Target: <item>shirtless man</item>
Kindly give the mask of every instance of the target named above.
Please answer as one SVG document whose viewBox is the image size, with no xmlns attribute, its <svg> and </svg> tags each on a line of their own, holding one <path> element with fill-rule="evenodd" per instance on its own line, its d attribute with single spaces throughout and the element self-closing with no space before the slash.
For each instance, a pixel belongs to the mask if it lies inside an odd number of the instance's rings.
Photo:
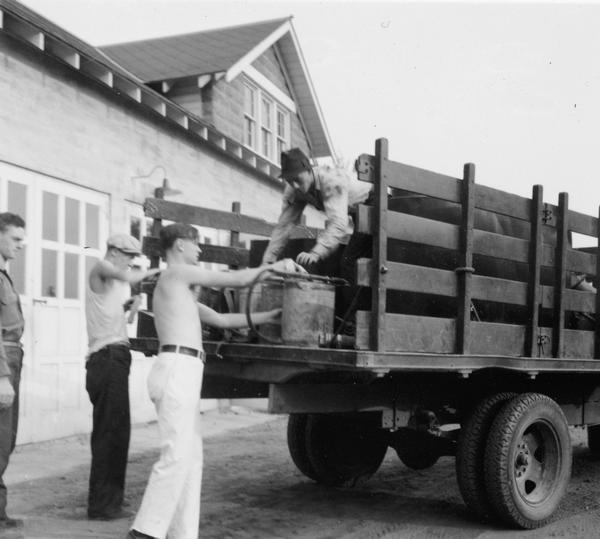
<svg viewBox="0 0 600 539">
<path fill-rule="evenodd" d="M 86 389 L 93 407 L 93 422 L 91 438 L 92 461 L 90 471 L 88 499 L 88 515 L 89 519 L 110 520 L 128 517 L 132 514 L 122 508 L 130 434 L 129 377 L 131 357 L 127 332 L 126 310 L 132 311 L 139 303 L 139 296 L 129 299 L 124 306 L 124 300 L 130 292 L 130 286 L 140 282 L 143 278 L 156 274 L 159 270 L 154 268 L 146 272 L 129 269 L 133 259 L 141 253 L 141 247 L 137 239 L 126 234 L 115 234 L 108 239 L 106 255 L 94 265 L 89 274 L 86 289 L 86 316 L 89 345 L 86 361 Z"/>
<path fill-rule="evenodd" d="M 199 530 L 201 478 L 203 462 L 200 414 L 200 395 L 204 366 L 201 321 L 220 328 L 238 328 L 247 326 L 245 314 L 221 314 L 197 302 L 190 288 L 196 285 L 212 287 L 247 287 L 267 266 L 228 272 L 216 272 L 198 268 L 197 263 L 199 252 L 198 233 L 192 226 L 176 223 L 163 228 L 160 233 L 161 245 L 166 255 L 167 269 L 162 271 L 154 292 L 153 300 L 155 323 L 160 344 L 158 357 L 148 377 L 149 394 L 156 407 L 161 441 L 161 456 L 153 467 L 141 505 L 127 539 L 164 539 L 168 533 L 169 539 L 197 539 Z M 256 313 L 252 316 L 257 324 L 264 323 L 280 315 L 280 308 L 266 312 Z M 289 271 L 290 266 L 299 271 L 304 271 L 290 260 L 283 260 L 267 267 L 272 270 Z"/>
</svg>

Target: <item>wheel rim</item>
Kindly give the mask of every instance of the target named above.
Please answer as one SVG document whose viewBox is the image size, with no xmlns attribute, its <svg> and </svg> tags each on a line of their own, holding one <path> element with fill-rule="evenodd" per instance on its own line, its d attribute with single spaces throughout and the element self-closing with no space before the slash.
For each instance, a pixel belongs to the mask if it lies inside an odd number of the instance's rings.
<svg viewBox="0 0 600 539">
<path fill-rule="evenodd" d="M 512 468 L 514 485 L 518 495 L 523 502 L 528 505 L 535 505 L 542 504 L 553 495 L 562 470 L 561 443 L 556 431 L 548 421 L 539 420 L 527 427 L 518 439 L 515 449 Z"/>
</svg>

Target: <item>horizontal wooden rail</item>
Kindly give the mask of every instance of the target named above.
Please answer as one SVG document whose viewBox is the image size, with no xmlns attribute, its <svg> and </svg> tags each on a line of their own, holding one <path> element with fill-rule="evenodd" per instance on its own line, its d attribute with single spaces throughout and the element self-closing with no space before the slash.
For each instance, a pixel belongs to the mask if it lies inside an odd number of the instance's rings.
<svg viewBox="0 0 600 539">
<path fill-rule="evenodd" d="M 452 271 L 429 267 L 395 262 L 387 262 L 388 289 L 447 297 L 457 297 L 457 284 L 456 273 Z M 527 282 L 517 281 L 474 274 L 472 285 L 472 299 L 522 306 L 527 305 Z M 565 290 L 565 310 L 574 311 L 589 313 L 595 313 L 595 293 L 586 291 Z M 357 264 L 357 284 L 363 286 L 369 286 L 372 263 L 371 259 L 358 259 Z M 541 307 L 549 309 L 553 307 L 553 286 L 541 286 Z"/>
<path fill-rule="evenodd" d="M 202 251 L 200 255 L 200 261 L 205 262 L 223 264 L 230 266 L 247 267 L 249 262 L 249 250 L 242 248 L 218 246 L 213 244 L 199 244 Z M 143 242 L 143 252 L 146 256 L 151 257 L 162 256 L 159 239 L 151 236 L 146 236 Z"/>
<path fill-rule="evenodd" d="M 453 250 L 458 250 L 458 239 L 459 229 L 456 225 L 403 213 L 390 211 L 388 215 L 387 228 L 389 239 L 396 239 L 408 242 Z M 529 241 L 518 238 L 476 229 L 474 233 L 474 253 L 481 255 L 523 263 L 527 263 L 529 259 Z M 569 248 L 568 252 L 567 267 L 568 271 L 596 275 L 596 255 Z M 372 234 L 371 217 L 373 208 L 361 204 L 358 209 L 357 222 L 358 231 L 365 234 Z M 552 245 L 545 244 L 543 248 L 542 265 L 552 268 L 555 264 L 555 250 Z"/>
<path fill-rule="evenodd" d="M 385 352 L 412 352 L 452 354 L 455 346 L 455 319 L 395 314 L 387 313 L 386 318 L 386 327 Z M 502 324 L 473 321 L 471 329 L 472 343 L 471 353 L 477 355 L 500 355 L 520 357 L 524 354 L 526 327 L 520 325 Z M 592 359 L 594 355 L 594 331 L 564 330 L 564 340 L 565 358 L 582 359 Z M 360 350 L 369 349 L 369 327 L 370 311 L 357 311 L 356 347 Z M 552 328 L 540 327 L 537 332 L 541 338 L 536 357 L 551 357 L 552 345 Z"/>
<path fill-rule="evenodd" d="M 390 187 L 409 191 L 419 194 L 456 203 L 460 203 L 460 179 L 392 161 L 386 161 L 383 172 L 387 176 Z M 475 188 L 475 207 L 477 208 L 529 222 L 531 210 L 530 200 L 531 199 L 479 184 Z M 596 238 L 598 227 L 598 218 L 574 211 L 569 209 L 569 230 Z M 373 164 L 374 156 L 362 154 L 357 161 L 360 165 L 358 177 L 363 181 L 373 182 L 375 177 Z M 559 206 L 545 203 L 546 217 L 545 225 L 552 227 L 556 227 Z"/>
<path fill-rule="evenodd" d="M 144 210 L 147 217 L 191 224 L 204 227 L 239 232 L 268 237 L 275 226 L 261 219 L 240 214 L 204 208 L 153 198 L 146 198 L 144 205 Z"/>
</svg>

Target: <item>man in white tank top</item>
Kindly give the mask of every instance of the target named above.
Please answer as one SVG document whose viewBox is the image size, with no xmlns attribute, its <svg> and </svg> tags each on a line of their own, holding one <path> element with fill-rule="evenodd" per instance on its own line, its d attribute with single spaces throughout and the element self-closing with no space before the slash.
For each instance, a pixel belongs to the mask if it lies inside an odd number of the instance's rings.
<svg viewBox="0 0 600 539">
<path fill-rule="evenodd" d="M 126 324 L 126 310 L 137 307 L 139 296 L 125 302 L 130 294 L 130 286 L 159 271 L 155 269 L 146 272 L 130 270 L 132 259 L 141 253 L 139 241 L 130 235 L 119 234 L 109 237 L 105 258 L 96 263 L 89 274 L 86 289 L 86 315 L 89 346 L 86 367 L 86 389 L 93 406 L 93 425 L 91 437 L 92 458 L 89 483 L 88 506 L 88 517 L 93 519 L 109 520 L 131 516 L 122 509 L 126 468 L 130 435 L 130 416 L 128 382 L 131 359 Z"/>
<path fill-rule="evenodd" d="M 305 271 L 291 260 L 283 260 L 269 266 L 226 272 L 204 270 L 197 266 L 199 252 L 198 233 L 192 226 L 176 223 L 163 228 L 160 233 L 161 245 L 166 254 L 167 268 L 162 271 L 153 295 L 154 317 L 160 345 L 159 354 L 148 377 L 149 394 L 156 407 L 159 425 L 161 454 L 152 470 L 141 505 L 132 528 L 127 535 L 127 539 L 163 539 L 168 535 L 169 539 L 194 539 L 199 536 L 200 496 L 203 460 L 200 415 L 200 400 L 204 363 L 201 321 L 220 328 L 238 328 L 247 326 L 246 315 L 233 313 L 221 314 L 198 302 L 190 287 L 197 285 L 212 287 L 247 287 L 265 268 L 282 271 Z M 281 308 L 266 312 L 254 313 L 252 317 L 259 325 L 280 315 Z"/>
</svg>

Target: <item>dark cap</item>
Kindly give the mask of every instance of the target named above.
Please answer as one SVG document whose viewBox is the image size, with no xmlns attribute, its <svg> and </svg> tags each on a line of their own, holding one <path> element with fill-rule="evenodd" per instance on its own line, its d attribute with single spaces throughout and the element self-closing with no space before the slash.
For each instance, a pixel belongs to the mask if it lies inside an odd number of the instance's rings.
<svg viewBox="0 0 600 539">
<path fill-rule="evenodd" d="M 285 178 L 293 177 L 305 170 L 311 170 L 311 164 L 309 158 L 298 148 L 293 148 L 288 151 L 281 153 L 281 172 L 280 177 Z"/>
<path fill-rule="evenodd" d="M 107 248 L 115 248 L 127 254 L 136 255 L 141 255 L 141 250 L 140 243 L 137 239 L 132 236 L 125 234 L 115 234 L 110 237 L 107 241 Z"/>
</svg>

